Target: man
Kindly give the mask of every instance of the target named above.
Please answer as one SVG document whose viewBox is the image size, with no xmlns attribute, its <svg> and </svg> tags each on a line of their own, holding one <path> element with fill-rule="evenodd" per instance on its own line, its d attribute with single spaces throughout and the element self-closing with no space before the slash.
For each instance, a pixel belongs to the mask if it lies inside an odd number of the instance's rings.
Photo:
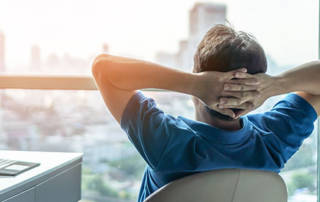
<svg viewBox="0 0 320 202">
<path fill-rule="evenodd" d="M 99 89 L 108 108 L 119 123 L 148 165 L 145 171 L 138 200 L 142 201 L 148 196 L 162 186 L 172 181 L 191 174 L 217 169 L 232 168 L 258 169 L 279 172 L 290 157 L 298 150 L 304 139 L 308 137 L 313 130 L 313 123 L 320 112 L 320 62 L 316 61 L 302 65 L 281 75 L 274 77 L 264 74 L 267 68 L 266 59 L 263 49 L 253 37 L 243 32 L 238 32 L 224 25 L 217 25 L 208 31 L 199 45 L 194 58 L 194 66 L 193 73 L 186 73 L 142 61 L 108 55 L 100 55 L 94 61 L 92 71 Z M 166 114 L 157 107 L 154 101 L 136 90 L 145 88 L 159 88 L 188 94 L 193 96 L 196 116 L 194 121 L 180 116 L 176 118 Z M 276 104 L 272 110 L 262 114 L 243 115 L 259 106 L 269 97 L 295 91 Z"/>
</svg>

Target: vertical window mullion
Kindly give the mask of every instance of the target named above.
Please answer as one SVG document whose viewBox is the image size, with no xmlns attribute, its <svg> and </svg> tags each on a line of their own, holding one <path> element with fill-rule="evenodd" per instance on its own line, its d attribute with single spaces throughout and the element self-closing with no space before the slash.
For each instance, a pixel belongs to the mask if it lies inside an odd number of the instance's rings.
<svg viewBox="0 0 320 202">
<path fill-rule="evenodd" d="M 317 126 L 317 134 L 316 132 L 317 140 L 317 201 L 320 202 L 320 195 L 319 197 L 320 192 L 320 188 L 319 184 L 320 180 L 320 165 L 319 167 L 320 161 L 320 137 L 319 139 L 320 131 L 320 120 L 318 117 Z M 319 33 L 320 35 L 320 32 Z"/>
<path fill-rule="evenodd" d="M 317 140 L 317 201 L 320 202 L 320 195 L 319 197 L 320 192 L 320 188 L 319 184 L 320 180 L 320 165 L 319 167 L 320 161 L 320 137 L 319 139 L 320 131 L 320 120 L 318 117 L 317 126 L 317 134 L 316 132 Z M 320 0 L 318 2 L 318 59 L 320 59 Z"/>
</svg>

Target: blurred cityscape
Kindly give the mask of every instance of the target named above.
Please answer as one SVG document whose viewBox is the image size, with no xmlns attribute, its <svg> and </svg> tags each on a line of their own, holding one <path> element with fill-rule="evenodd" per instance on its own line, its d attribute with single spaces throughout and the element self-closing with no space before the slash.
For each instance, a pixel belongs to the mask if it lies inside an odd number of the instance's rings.
<svg viewBox="0 0 320 202">
<path fill-rule="evenodd" d="M 0 149 L 19 150 L 28 150 L 78 152 L 84 152 L 83 181 L 83 202 L 118 201 L 136 201 L 137 196 L 145 163 L 128 140 L 125 133 L 121 129 L 106 108 L 98 92 L 72 91 L 10 90 L 1 90 L 0 95 Z M 179 42 L 179 49 L 177 53 L 169 53 L 161 51 L 155 54 L 155 61 L 166 66 L 178 68 L 184 71 L 191 71 L 193 64 L 193 55 L 198 44 L 207 30 L 216 24 L 225 24 L 227 8 L 224 4 L 208 3 L 197 3 L 189 12 L 189 36 Z M 287 184 L 291 202 L 302 201 L 316 201 L 316 137 L 315 133 L 306 140 L 300 151 L 289 161 L 281 174 L 285 180 Z M 54 53 L 50 54 L 47 58 L 43 58 L 41 52 L 41 44 L 36 44 L 30 48 L 30 62 L 24 66 L 13 69 L 6 65 L 5 56 L 5 29 L 0 34 L 0 72 L 5 73 L 43 73 L 48 74 L 52 73 L 63 74 L 73 73 L 80 74 L 90 74 L 90 63 L 94 56 L 86 58 L 78 58 L 66 53 L 60 58 Z M 156 100 L 160 108 L 174 116 L 178 115 L 193 118 L 193 106 L 189 96 L 166 92 L 145 92 Z M 273 75 L 287 70 L 291 66 L 280 66 L 268 55 L 268 73 Z M 262 112 L 270 109 L 281 97 L 272 97 L 260 108 L 253 113 Z M 102 52 L 112 52 L 107 44 L 102 44 Z M 170 93 L 170 101 L 167 99 Z"/>
</svg>

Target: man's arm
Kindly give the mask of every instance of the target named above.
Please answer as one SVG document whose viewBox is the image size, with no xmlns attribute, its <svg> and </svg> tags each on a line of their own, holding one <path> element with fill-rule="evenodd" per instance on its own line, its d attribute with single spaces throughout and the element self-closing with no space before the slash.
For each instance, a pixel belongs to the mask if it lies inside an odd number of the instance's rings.
<svg viewBox="0 0 320 202">
<path fill-rule="evenodd" d="M 132 59 L 104 54 L 102 54 L 95 58 L 92 67 L 92 71 L 97 84 L 106 104 L 113 115 L 120 124 L 122 114 L 130 98 L 135 94 L 135 90 L 147 88 L 153 88 L 164 89 L 192 95 L 197 97 L 210 107 L 224 114 L 231 116 L 233 116 L 232 110 L 228 109 L 220 109 L 217 107 L 218 103 L 218 97 L 222 94 L 223 88 L 223 84 L 234 78 L 241 78 L 242 84 L 241 92 L 247 91 L 246 95 L 238 98 L 243 102 L 247 100 L 253 99 L 257 92 L 255 91 L 257 82 L 251 75 L 244 73 L 245 70 L 241 69 L 236 71 L 224 73 L 218 72 L 188 73 L 164 67 L 153 63 Z"/>
<path fill-rule="evenodd" d="M 313 95 L 309 93 L 303 92 L 299 91 L 301 92 L 297 92 L 298 95 L 302 97 L 306 100 L 313 106 L 316 111 L 319 117 L 320 113 L 320 95 Z"/>
<path fill-rule="evenodd" d="M 295 92 L 309 102 L 313 106 L 319 116 L 320 114 L 320 61 L 316 61 L 312 62 L 306 63 L 295 68 L 285 72 L 277 76 L 273 77 L 269 76 L 265 74 L 258 74 L 253 76 L 259 81 L 260 85 L 258 89 L 260 93 L 260 97 L 255 100 L 254 103 L 255 107 L 259 106 L 269 97 L 286 93 Z M 231 107 L 236 106 L 237 102 L 230 99 L 226 100 L 221 99 L 221 107 Z M 226 84 L 225 89 L 227 88 L 228 91 L 232 91 L 238 89 L 236 82 L 232 84 Z"/>
<path fill-rule="evenodd" d="M 319 80 L 320 74 L 320 61 L 314 61 L 312 62 L 306 63 L 289 70 L 278 76 L 277 80 L 279 81 L 278 83 L 283 86 L 283 90 L 289 92 L 293 90 L 296 91 L 302 91 L 315 95 L 320 95 L 320 78 Z"/>
<path fill-rule="evenodd" d="M 276 79 L 278 80 L 277 85 L 282 86 L 282 90 L 284 93 L 298 91 L 297 94 L 305 99 L 313 106 L 319 116 L 320 114 L 320 61 L 314 61 L 299 66 L 280 75 Z"/>
</svg>

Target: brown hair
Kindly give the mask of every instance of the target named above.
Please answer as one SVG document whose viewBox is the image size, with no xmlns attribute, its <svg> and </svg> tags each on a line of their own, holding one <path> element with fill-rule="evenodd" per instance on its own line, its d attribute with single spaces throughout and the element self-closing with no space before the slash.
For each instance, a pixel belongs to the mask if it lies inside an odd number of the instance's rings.
<svg viewBox="0 0 320 202">
<path fill-rule="evenodd" d="M 241 31 L 238 32 L 230 27 L 223 25 L 216 25 L 208 31 L 198 46 L 197 50 L 194 57 L 194 67 L 193 72 L 212 71 L 220 71 L 222 72 L 229 71 L 243 67 L 246 67 L 249 73 L 253 74 L 258 73 L 265 73 L 267 68 L 267 63 L 265 54 L 263 49 L 252 35 Z"/>
<path fill-rule="evenodd" d="M 230 27 L 223 25 L 216 25 L 207 32 L 200 43 L 194 56 L 194 65 L 193 72 L 214 71 L 226 72 L 244 67 L 247 68 L 247 72 L 251 74 L 260 73 L 265 73 L 267 69 L 267 60 L 263 49 L 253 36 L 247 33 L 240 31 L 238 32 Z M 206 110 L 213 116 L 225 120 L 234 120 L 230 117 L 222 114 L 209 108 L 206 105 Z M 236 112 L 239 109 L 232 109 Z"/>
</svg>

